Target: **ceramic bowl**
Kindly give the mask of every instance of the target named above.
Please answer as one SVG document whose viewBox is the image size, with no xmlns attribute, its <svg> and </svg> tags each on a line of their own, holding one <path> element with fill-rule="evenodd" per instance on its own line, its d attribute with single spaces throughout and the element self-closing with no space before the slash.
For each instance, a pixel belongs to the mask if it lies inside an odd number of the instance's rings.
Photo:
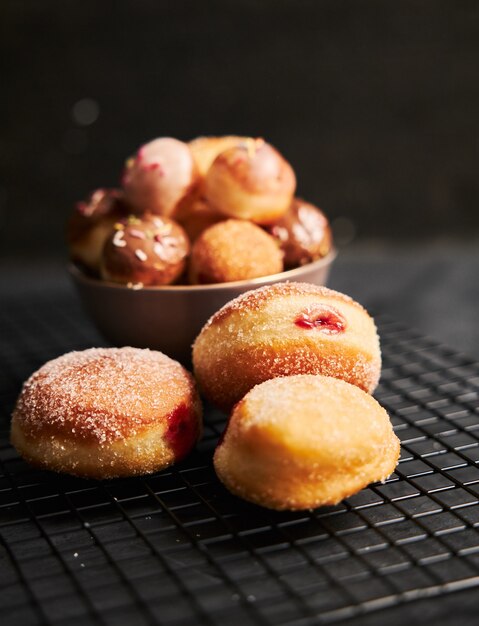
<svg viewBox="0 0 479 626">
<path fill-rule="evenodd" d="M 89 277 L 74 265 L 70 265 L 69 270 L 84 306 L 100 332 L 108 341 L 117 346 L 131 346 L 156 349 L 185 364 L 190 364 L 192 343 L 209 317 L 230 300 L 245 292 L 262 286 L 285 281 L 307 282 L 319 285 L 326 284 L 331 265 L 337 255 L 334 249 L 324 258 L 298 268 L 277 274 L 249 280 L 209 285 L 176 285 L 133 289 L 126 286 Z"/>
</svg>

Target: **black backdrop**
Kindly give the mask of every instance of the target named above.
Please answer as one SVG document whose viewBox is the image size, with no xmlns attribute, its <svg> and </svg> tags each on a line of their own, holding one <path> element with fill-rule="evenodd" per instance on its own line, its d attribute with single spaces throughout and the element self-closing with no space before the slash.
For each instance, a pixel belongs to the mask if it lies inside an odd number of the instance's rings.
<svg viewBox="0 0 479 626">
<path fill-rule="evenodd" d="M 0 249 L 8 256 L 63 255 L 62 229 L 72 203 L 97 186 L 117 184 L 124 158 L 144 141 L 164 134 L 186 139 L 201 134 L 237 133 L 263 136 L 279 147 L 296 168 L 300 193 L 321 206 L 361 241 L 380 238 L 388 242 L 474 236 L 479 232 L 478 132 L 479 124 L 479 3 L 474 0 L 297 0 L 105 1 L 1 0 L 0 11 L 2 75 L 0 131 Z"/>
</svg>

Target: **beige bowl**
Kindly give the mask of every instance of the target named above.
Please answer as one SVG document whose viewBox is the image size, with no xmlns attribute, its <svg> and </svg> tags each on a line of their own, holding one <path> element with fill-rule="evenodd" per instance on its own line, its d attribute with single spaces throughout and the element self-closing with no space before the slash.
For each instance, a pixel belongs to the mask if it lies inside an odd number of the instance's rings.
<svg viewBox="0 0 479 626">
<path fill-rule="evenodd" d="M 133 289 L 126 286 L 89 277 L 74 265 L 70 265 L 69 270 L 84 305 L 102 335 L 114 345 L 123 346 L 146 347 L 159 350 L 185 364 L 189 364 L 191 360 L 191 345 L 208 318 L 230 300 L 247 291 L 265 285 L 286 281 L 308 282 L 319 285 L 326 284 L 330 267 L 337 253 L 333 250 L 324 258 L 296 269 L 269 276 L 243 281 L 198 286 L 178 285 Z"/>
</svg>

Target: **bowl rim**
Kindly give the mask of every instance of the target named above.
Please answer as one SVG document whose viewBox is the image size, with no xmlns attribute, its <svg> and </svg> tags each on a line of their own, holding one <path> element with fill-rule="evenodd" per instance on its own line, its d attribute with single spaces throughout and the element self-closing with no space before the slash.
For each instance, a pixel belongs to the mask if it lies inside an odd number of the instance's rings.
<svg viewBox="0 0 479 626">
<path fill-rule="evenodd" d="M 232 289 L 240 289 L 244 287 L 253 287 L 275 282 L 293 280 L 302 276 L 305 270 L 314 271 L 331 264 L 335 259 L 338 254 L 336 248 L 332 248 L 327 255 L 319 259 L 296 268 L 278 273 L 246 280 L 200 285 L 167 285 L 134 287 L 121 284 L 86 275 L 75 263 L 71 262 L 68 265 L 68 270 L 75 280 L 94 286 L 98 286 L 120 290 L 150 292 L 183 292 L 185 293 L 202 291 L 218 291 Z"/>
</svg>

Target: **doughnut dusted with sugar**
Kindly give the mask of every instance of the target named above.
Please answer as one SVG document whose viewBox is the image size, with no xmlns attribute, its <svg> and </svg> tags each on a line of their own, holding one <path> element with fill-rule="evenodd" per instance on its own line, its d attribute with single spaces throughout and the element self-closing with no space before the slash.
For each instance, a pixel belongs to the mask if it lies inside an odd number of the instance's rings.
<svg viewBox="0 0 479 626">
<path fill-rule="evenodd" d="M 194 243 L 191 254 L 189 272 L 190 281 L 194 284 L 201 284 L 218 283 L 243 280 L 279 273 L 283 270 L 283 255 L 273 238 L 256 225 L 242 220 L 229 219 L 216 224 L 205 230 Z"/>
<path fill-rule="evenodd" d="M 192 376 L 177 362 L 159 352 L 129 348 L 95 348 L 79 352 L 72 352 L 48 362 L 30 377 L 23 387 L 12 416 L 11 441 L 19 453 L 29 462 L 45 469 L 98 479 L 145 474 L 160 470 L 185 457 L 194 446 L 201 433 L 201 405 Z"/>
<path fill-rule="evenodd" d="M 284 266 L 289 269 L 309 263 L 324 257 L 329 253 L 332 247 L 332 234 L 328 220 L 323 212 L 312 204 L 295 197 L 289 210 L 276 223 L 265 228 L 278 242 L 284 254 Z"/>
<path fill-rule="evenodd" d="M 289 208 L 296 188 L 296 177 L 291 166 L 276 149 L 262 139 L 248 139 L 238 145 L 226 150 L 218 155 L 207 172 L 204 184 L 206 198 L 212 207 L 219 212 L 234 218 L 250 220 L 258 224 L 270 224 L 280 218 Z"/>
<path fill-rule="evenodd" d="M 176 139 L 167 137 L 162 137 L 154 140 L 142 146 L 134 156 L 127 160 L 122 180 L 122 184 L 127 199 L 135 213 L 151 212 L 169 217 L 173 215 L 179 204 L 187 195 L 193 191 L 198 181 L 198 175 L 193 156 L 187 144 Z"/>
<path fill-rule="evenodd" d="M 385 480 L 394 470 L 398 461 L 400 445 L 386 412 L 373 397 L 355 386 L 338 379 L 314 375 L 296 375 L 267 381 L 253 388 L 234 408 L 222 440 L 215 451 L 214 464 L 218 477 L 231 492 L 247 500 L 272 509 L 308 509 L 326 505 L 334 505 L 373 482 Z"/>
<path fill-rule="evenodd" d="M 104 246 L 101 262 L 101 275 L 103 279 L 132 286 L 150 286 L 171 284 L 181 275 L 185 267 L 190 248 L 189 240 L 181 226 L 174 221 L 167 218 L 145 213 L 142 217 L 131 216 L 116 223 Z"/>
<path fill-rule="evenodd" d="M 122 192 L 116 189 L 97 189 L 88 197 L 86 201 L 78 202 L 67 226 L 67 237 L 72 261 L 81 265 L 94 273 L 99 273 L 101 254 L 106 240 L 112 231 L 114 224 L 128 214 L 128 208 Z"/>
<path fill-rule="evenodd" d="M 344 294 L 316 285 L 291 282 L 271 285 L 247 292 L 226 304 L 204 326 L 193 346 L 193 362 L 195 375 L 204 394 L 212 403 L 224 410 L 229 410 L 255 385 L 271 378 L 301 374 L 320 374 L 342 379 L 372 393 L 378 383 L 381 366 L 381 357 L 379 341 L 374 321 L 362 306 Z"/>
</svg>

